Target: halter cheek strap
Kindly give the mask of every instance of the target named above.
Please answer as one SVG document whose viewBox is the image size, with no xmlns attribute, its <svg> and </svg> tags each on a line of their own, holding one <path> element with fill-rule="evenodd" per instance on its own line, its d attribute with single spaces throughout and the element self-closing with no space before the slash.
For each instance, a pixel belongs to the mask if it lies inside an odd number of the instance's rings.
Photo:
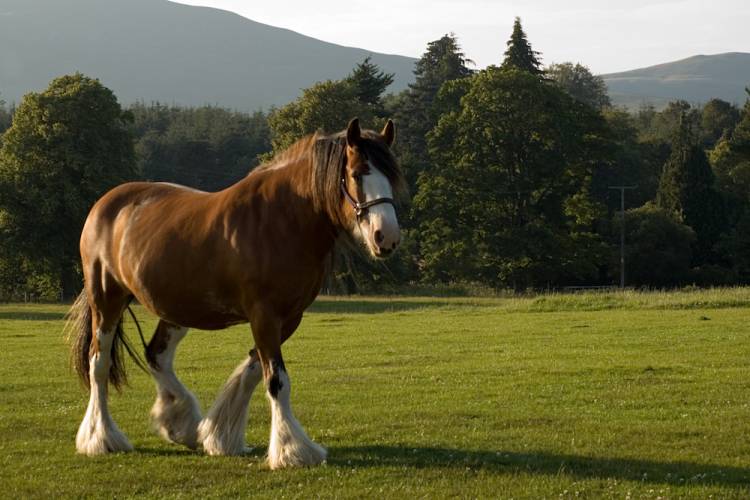
<svg viewBox="0 0 750 500">
<path fill-rule="evenodd" d="M 360 203 L 351 196 L 346 187 L 346 178 L 342 176 L 340 185 L 343 195 L 354 209 L 358 220 L 367 213 L 367 209 L 378 204 L 389 203 L 395 207 L 395 202 L 392 198 L 386 197 L 378 198 Z"/>
</svg>

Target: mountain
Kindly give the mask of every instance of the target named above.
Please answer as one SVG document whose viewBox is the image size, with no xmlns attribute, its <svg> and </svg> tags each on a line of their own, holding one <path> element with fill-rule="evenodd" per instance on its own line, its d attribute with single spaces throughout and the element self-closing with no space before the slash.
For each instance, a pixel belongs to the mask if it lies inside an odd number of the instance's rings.
<svg viewBox="0 0 750 500">
<path fill-rule="evenodd" d="M 160 101 L 169 104 L 192 105 L 213 104 L 245 111 L 285 104 L 297 97 L 302 89 L 322 80 L 342 78 L 368 55 L 385 71 L 395 73 L 395 79 L 389 91 L 400 91 L 413 79 L 414 59 L 331 44 L 287 30 L 258 23 L 229 12 L 211 8 L 187 6 L 162 0 L 0 0 L 0 97 L 9 103 L 19 101 L 24 93 L 44 89 L 54 77 L 78 71 L 95 78 L 114 91 L 121 103 Z"/>
<path fill-rule="evenodd" d="M 671 100 L 682 99 L 692 103 L 705 102 L 715 97 L 740 105 L 744 103 L 747 96 L 743 88 L 750 85 L 750 54 L 733 52 L 713 55 L 699 55 L 677 61 L 625 72 L 602 75 L 608 87 L 610 96 L 614 104 L 637 108 L 646 102 L 661 107 Z"/>
</svg>

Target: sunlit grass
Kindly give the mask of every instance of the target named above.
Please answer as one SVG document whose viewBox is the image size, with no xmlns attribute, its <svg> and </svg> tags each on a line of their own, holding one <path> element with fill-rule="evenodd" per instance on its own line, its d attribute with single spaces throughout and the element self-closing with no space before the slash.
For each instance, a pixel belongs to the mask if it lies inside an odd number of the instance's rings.
<svg viewBox="0 0 750 500">
<path fill-rule="evenodd" d="M 329 448 L 329 463 L 319 468 L 269 471 L 262 460 L 269 433 L 268 405 L 260 390 L 252 399 L 247 438 L 257 449 L 247 457 L 208 457 L 162 441 L 149 430 L 147 415 L 155 394 L 148 376 L 131 369 L 131 387 L 112 397 L 112 414 L 135 446 L 136 452 L 91 459 L 75 455 L 74 437 L 88 398 L 67 368 L 67 352 L 61 336 L 63 306 L 0 304 L 0 495 L 8 497 L 93 496 L 132 496 L 441 497 L 644 497 L 743 498 L 750 494 L 750 289 L 735 289 L 670 292 L 604 292 L 492 298 L 323 298 L 315 304 L 283 351 L 292 380 L 292 407 L 311 436 Z M 240 326 L 221 332 L 191 332 L 178 350 L 177 372 L 206 408 L 223 381 L 251 346 L 249 327 Z M 135 309 L 146 331 L 156 323 L 142 308 Z"/>
</svg>

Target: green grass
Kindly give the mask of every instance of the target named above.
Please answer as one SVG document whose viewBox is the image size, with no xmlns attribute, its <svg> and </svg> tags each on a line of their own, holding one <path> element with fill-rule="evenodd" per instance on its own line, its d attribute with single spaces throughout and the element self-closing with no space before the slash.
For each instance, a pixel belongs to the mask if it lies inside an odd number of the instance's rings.
<svg viewBox="0 0 750 500">
<path fill-rule="evenodd" d="M 750 289 L 735 289 L 666 293 L 588 293 L 517 298 L 328 298 L 317 301 L 285 348 L 285 359 L 292 381 L 292 406 L 309 435 L 329 448 L 328 464 L 315 468 L 269 471 L 263 460 L 269 429 L 268 405 L 261 390 L 252 399 L 247 439 L 257 449 L 246 457 L 210 457 L 164 442 L 151 432 L 147 416 L 155 393 L 147 375 L 131 369 L 131 387 L 111 399 L 112 414 L 137 451 L 92 459 L 75 455 L 74 437 L 88 398 L 68 369 L 66 347 L 61 336 L 63 305 L 0 305 L 0 497 L 94 496 L 211 497 L 485 497 L 748 498 L 750 485 Z M 218 332 L 191 332 L 181 346 L 176 363 L 178 374 L 206 408 L 222 383 L 251 346 L 249 328 L 241 326 Z M 154 328 L 155 319 L 136 307 L 145 330 Z"/>
</svg>

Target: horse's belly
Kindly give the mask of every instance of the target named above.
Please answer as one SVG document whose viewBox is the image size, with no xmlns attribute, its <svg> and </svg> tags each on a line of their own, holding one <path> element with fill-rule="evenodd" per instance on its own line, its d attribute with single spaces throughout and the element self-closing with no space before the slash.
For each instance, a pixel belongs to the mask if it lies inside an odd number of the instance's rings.
<svg viewBox="0 0 750 500">
<path fill-rule="evenodd" d="M 247 318 L 234 306 L 223 304 L 217 301 L 201 300 L 190 297 L 185 297 L 175 293 L 156 295 L 142 293 L 133 293 L 145 307 L 162 319 L 171 323 L 191 328 L 210 330 L 222 329 L 232 325 L 248 322 Z"/>
<path fill-rule="evenodd" d="M 246 322 L 247 318 L 238 300 L 237 294 L 227 289 L 214 279 L 190 273 L 185 274 L 173 273 L 164 268 L 162 273 L 134 273 L 128 283 L 128 287 L 141 304 L 162 319 L 171 323 L 191 328 L 210 329 L 219 329 L 236 324 Z"/>
</svg>

